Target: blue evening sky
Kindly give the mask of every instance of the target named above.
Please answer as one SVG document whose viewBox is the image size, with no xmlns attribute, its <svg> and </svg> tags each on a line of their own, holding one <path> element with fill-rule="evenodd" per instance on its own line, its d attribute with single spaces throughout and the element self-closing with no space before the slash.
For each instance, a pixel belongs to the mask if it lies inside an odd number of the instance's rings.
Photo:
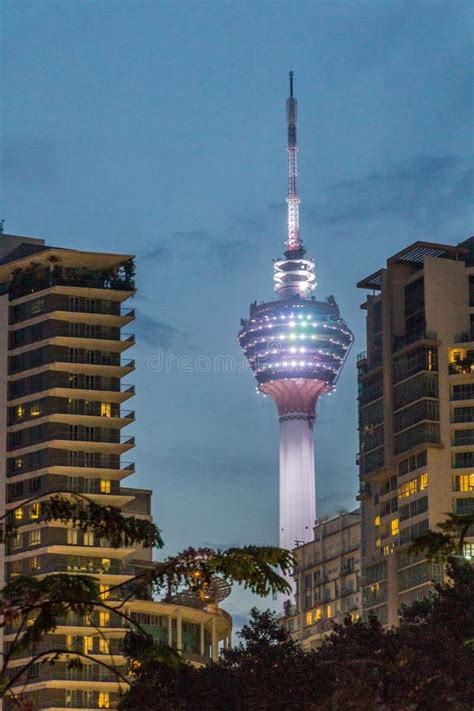
<svg viewBox="0 0 474 711">
<path fill-rule="evenodd" d="M 154 516 L 164 532 L 167 554 L 187 545 L 277 543 L 278 425 L 273 403 L 256 396 L 250 371 L 242 369 L 236 334 L 251 301 L 272 295 L 272 258 L 282 254 L 285 235 L 286 149 L 285 105 L 288 69 L 295 71 L 295 94 L 299 101 L 299 160 L 302 236 L 318 267 L 318 299 L 334 294 L 357 340 L 336 392 L 320 403 L 316 437 L 318 514 L 354 507 L 357 482 L 356 353 L 364 349 L 362 300 L 354 283 L 383 265 L 384 259 L 415 239 L 454 243 L 472 235 L 472 94 L 473 5 L 468 2 L 321 2 L 192 2 L 7 0 L 3 5 L 3 134 L 4 144 L 2 212 L 8 233 L 40 236 L 59 246 L 136 253 L 138 266 L 136 382 L 136 474 L 130 484 L 154 489 Z M 235 593 L 228 607 L 239 616 L 249 606 L 248 598 Z"/>
</svg>

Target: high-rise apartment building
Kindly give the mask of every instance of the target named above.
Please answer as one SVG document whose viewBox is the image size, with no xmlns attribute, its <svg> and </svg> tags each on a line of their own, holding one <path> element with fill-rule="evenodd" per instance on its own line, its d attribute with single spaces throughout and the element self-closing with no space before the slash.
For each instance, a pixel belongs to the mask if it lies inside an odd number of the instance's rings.
<svg viewBox="0 0 474 711">
<path fill-rule="evenodd" d="M 361 567 L 360 553 L 361 533 L 361 516 L 359 510 L 342 513 L 330 519 L 317 521 L 313 530 L 314 535 L 313 540 L 294 549 L 295 563 L 293 574 L 295 582 L 295 604 L 286 602 L 281 622 L 303 649 L 307 650 L 319 647 L 324 639 L 331 633 L 333 623 L 342 623 L 347 616 L 354 621 L 361 616 L 361 591 L 360 587 Z"/>
<path fill-rule="evenodd" d="M 133 261 L 129 255 L 80 251 L 47 246 L 43 240 L 0 234 L 0 514 L 11 508 L 18 527 L 16 535 L 0 553 L 0 586 L 21 574 L 40 576 L 60 572 L 95 575 L 99 580 L 103 596 L 112 605 L 124 592 L 107 592 L 110 587 L 126 581 L 151 562 L 152 551 L 140 548 L 112 548 L 107 541 L 58 522 L 42 523 L 39 503 L 29 499 L 47 496 L 53 492 L 80 493 L 92 501 L 119 507 L 126 514 L 151 520 L 150 491 L 125 487 L 121 482 L 134 472 L 134 464 L 121 458 L 134 447 L 134 438 L 123 431 L 135 420 L 134 412 L 126 407 L 135 390 L 128 380 L 135 364 L 125 354 L 134 344 L 134 336 L 125 330 L 134 319 L 134 309 L 122 305 L 134 294 Z M 122 610 L 163 643 L 174 647 L 195 663 L 203 664 L 218 655 L 219 644 L 230 642 L 231 618 L 217 606 L 217 597 L 206 604 L 189 594 L 184 602 L 178 598 L 158 602 L 151 599 L 130 600 Z M 55 665 L 36 663 L 15 686 L 15 693 L 28 695 L 41 710 L 115 708 L 122 686 L 117 681 L 117 677 L 93 661 L 86 661 L 81 668 L 68 669 L 62 657 Z M 35 653 L 57 647 L 92 655 L 92 659 L 121 667 L 125 663 L 117 644 L 128 629 L 121 616 L 98 609 L 91 620 L 70 616 L 35 649 Z M 0 642 L 6 650 L 17 630 L 7 627 Z M 11 663 L 11 673 L 23 665 L 31 651 L 24 652 Z M 16 704 L 7 700 L 8 709 Z"/>
<path fill-rule="evenodd" d="M 359 282 L 358 287 L 372 292 L 361 307 L 366 310 L 367 350 L 358 356 L 360 452 L 359 456 L 362 523 L 364 610 L 376 615 L 383 624 L 397 624 L 399 608 L 425 596 L 441 573 L 440 568 L 408 552 L 410 542 L 418 535 L 445 519 L 448 512 L 474 512 L 474 237 L 457 246 L 416 242 L 388 259 L 386 267 Z M 466 556 L 473 556 L 474 544 L 471 539 L 466 545 Z"/>
</svg>

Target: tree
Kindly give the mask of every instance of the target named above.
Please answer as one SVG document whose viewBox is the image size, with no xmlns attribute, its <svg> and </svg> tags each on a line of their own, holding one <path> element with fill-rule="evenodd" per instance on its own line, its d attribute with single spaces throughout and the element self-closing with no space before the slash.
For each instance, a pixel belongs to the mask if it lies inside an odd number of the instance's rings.
<svg viewBox="0 0 474 711">
<path fill-rule="evenodd" d="M 430 560 L 441 562 L 446 561 L 454 557 L 464 557 L 464 546 L 466 537 L 474 530 L 474 513 L 462 514 L 448 513 L 445 521 L 437 524 L 438 531 L 428 531 L 415 539 L 410 547 L 410 551 L 414 553 L 425 553 L 427 558 Z"/>
<path fill-rule="evenodd" d="M 134 680 L 120 704 L 121 711 L 130 711 L 141 708 L 147 711 L 256 711 L 307 709 L 318 711 L 437 711 L 472 711 L 474 652 L 474 567 L 459 556 L 472 519 L 452 515 L 441 527 L 443 539 L 428 534 L 414 548 L 423 553 L 430 542 L 442 542 L 441 551 L 455 553 L 448 557 L 445 580 L 437 584 L 429 597 L 402 610 L 400 625 L 397 629 L 384 630 L 375 617 L 353 623 L 349 617 L 340 625 L 334 625 L 333 632 L 317 651 L 305 652 L 283 630 L 275 613 L 252 610 L 249 623 L 239 633 L 240 641 L 235 649 L 225 651 L 218 662 L 198 671 L 179 658 L 161 659 L 151 637 L 145 645 L 132 634 L 125 641 L 125 650 L 134 671 Z"/>
<path fill-rule="evenodd" d="M 88 618 L 93 628 L 92 614 L 94 610 L 106 609 L 121 617 L 140 634 L 146 643 L 147 637 L 139 625 L 128 617 L 123 609 L 129 599 L 166 590 L 168 594 L 174 594 L 184 589 L 190 589 L 205 600 L 209 594 L 213 578 L 219 576 L 228 582 L 238 582 L 256 594 L 263 595 L 289 591 L 288 582 L 277 573 L 279 568 L 287 575 L 292 564 L 292 553 L 277 548 L 248 546 L 223 551 L 206 548 L 189 548 L 182 552 L 137 573 L 132 579 L 109 588 L 107 598 L 101 593 L 97 579 L 90 575 L 50 574 L 41 579 L 33 576 L 17 576 L 0 591 L 0 627 L 15 634 L 13 641 L 3 653 L 0 668 L 0 698 L 8 694 L 34 663 L 47 661 L 51 663 L 67 656 L 69 665 L 77 665 L 89 655 L 58 647 L 37 651 L 38 644 L 54 631 L 61 620 L 71 613 Z M 124 516 L 117 507 L 99 505 L 80 494 L 58 492 L 48 498 L 34 496 L 25 503 L 39 500 L 40 514 L 38 521 L 70 523 L 83 531 L 92 531 L 96 536 L 107 539 L 112 547 L 129 546 L 139 543 L 147 548 L 162 547 L 163 543 L 159 529 L 150 522 L 131 516 Z M 0 541 L 7 544 L 16 533 L 15 507 L 0 518 Z M 22 666 L 10 672 L 12 657 L 26 651 L 31 658 Z M 126 682 L 120 672 L 104 662 L 93 660 L 112 670 Z M 169 660 L 171 652 L 160 649 L 160 654 Z"/>
</svg>

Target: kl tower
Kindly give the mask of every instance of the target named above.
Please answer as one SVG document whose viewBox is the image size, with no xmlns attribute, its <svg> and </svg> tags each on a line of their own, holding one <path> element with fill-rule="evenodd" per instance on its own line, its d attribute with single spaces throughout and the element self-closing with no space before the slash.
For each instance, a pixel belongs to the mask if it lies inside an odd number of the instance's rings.
<svg viewBox="0 0 474 711">
<path fill-rule="evenodd" d="M 317 301 L 312 294 L 316 286 L 314 259 L 306 253 L 300 234 L 299 223 L 299 198 L 297 182 L 297 101 L 293 95 L 293 73 L 290 71 L 290 95 L 286 103 L 286 111 L 288 130 L 288 231 L 284 258 L 273 261 L 274 300 L 251 305 L 249 318 L 241 321 L 239 341 L 257 381 L 259 391 L 272 398 L 277 408 L 280 426 L 279 506 L 280 547 L 292 550 L 296 541 L 310 541 L 316 516 L 315 493 L 314 441 L 313 432 L 317 402 L 320 396 L 333 390 L 353 342 L 353 335 L 342 318 L 333 296 L 324 301 Z"/>
</svg>

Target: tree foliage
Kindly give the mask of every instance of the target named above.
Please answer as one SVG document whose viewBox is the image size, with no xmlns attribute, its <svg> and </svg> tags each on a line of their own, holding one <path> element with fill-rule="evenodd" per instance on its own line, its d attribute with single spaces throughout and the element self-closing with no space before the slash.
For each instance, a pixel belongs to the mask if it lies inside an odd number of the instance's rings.
<svg viewBox="0 0 474 711">
<path fill-rule="evenodd" d="M 149 711 L 243 711 L 310 709 L 317 711 L 433 711 L 440 710 L 471 711 L 474 694 L 474 681 L 471 673 L 474 662 L 474 648 L 466 643 L 474 634 L 474 568 L 467 563 L 457 562 L 448 566 L 449 583 L 437 586 L 432 597 L 405 610 L 399 628 L 384 631 L 376 619 L 353 622 L 348 618 L 342 625 L 335 625 L 333 633 L 317 651 L 304 652 L 287 634 L 275 613 L 252 610 L 250 622 L 239 632 L 240 642 L 236 648 L 225 651 L 219 661 L 199 670 L 178 659 L 162 660 L 152 639 L 144 650 L 132 639 L 125 651 L 135 666 L 135 679 L 120 704 L 121 711 L 134 711 L 138 708 Z"/>
<path fill-rule="evenodd" d="M 150 597 L 151 593 L 171 596 L 185 590 L 190 590 L 206 601 L 211 593 L 213 580 L 216 575 L 229 583 L 238 582 L 256 594 L 263 595 L 289 592 L 288 582 L 278 573 L 288 574 L 292 566 L 293 558 L 291 553 L 277 548 L 248 546 L 224 551 L 207 548 L 189 548 L 179 554 L 151 564 L 126 581 L 109 587 L 106 598 L 100 591 L 98 579 L 92 575 L 72 575 L 60 572 L 47 575 L 42 578 L 22 575 L 12 579 L 0 592 L 0 628 L 14 637 L 7 650 L 3 652 L 0 667 L 0 698 L 7 693 L 12 694 L 12 687 L 25 679 L 29 667 L 38 661 L 54 663 L 60 659 L 67 659 L 68 666 L 78 665 L 87 655 L 59 647 L 38 651 L 39 645 L 71 614 L 82 617 L 101 634 L 93 621 L 93 611 L 103 609 L 120 616 L 135 632 L 132 638 L 143 654 L 146 647 L 154 648 L 154 643 L 126 613 L 126 603 L 133 598 Z M 49 497 L 33 497 L 21 505 L 39 502 L 39 517 L 36 523 L 58 521 L 107 540 L 111 548 L 130 547 L 139 544 L 146 548 L 162 547 L 163 543 L 159 529 L 151 522 L 132 516 L 126 516 L 116 507 L 99 505 L 80 494 L 57 492 Z M 16 507 L 9 510 L 0 520 L 1 541 L 7 545 L 18 529 L 15 514 Z M 168 664 L 180 659 L 172 649 L 155 648 L 153 653 Z M 12 658 L 20 654 L 30 659 L 22 666 L 11 669 Z M 106 663 L 94 660 L 121 676 L 120 672 Z M 23 702 L 17 698 L 19 708 Z"/>
</svg>

